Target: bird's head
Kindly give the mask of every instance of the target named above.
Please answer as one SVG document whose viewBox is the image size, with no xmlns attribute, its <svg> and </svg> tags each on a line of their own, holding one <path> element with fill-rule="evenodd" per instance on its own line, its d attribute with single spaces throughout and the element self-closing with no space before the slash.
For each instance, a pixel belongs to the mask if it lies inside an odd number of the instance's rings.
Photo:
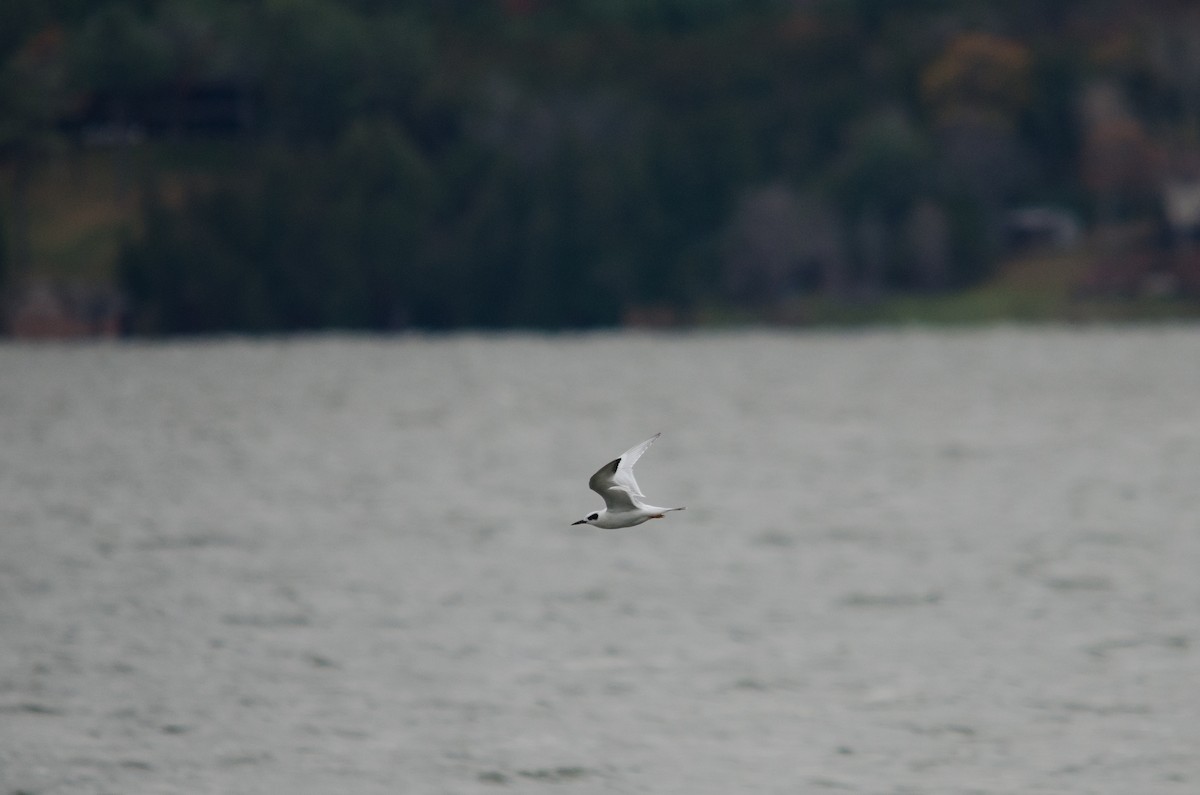
<svg viewBox="0 0 1200 795">
<path fill-rule="evenodd" d="M 577 521 L 572 523 L 572 526 L 576 525 L 585 524 L 593 524 L 597 521 L 599 517 L 599 513 L 593 512 L 583 519 Z"/>
</svg>

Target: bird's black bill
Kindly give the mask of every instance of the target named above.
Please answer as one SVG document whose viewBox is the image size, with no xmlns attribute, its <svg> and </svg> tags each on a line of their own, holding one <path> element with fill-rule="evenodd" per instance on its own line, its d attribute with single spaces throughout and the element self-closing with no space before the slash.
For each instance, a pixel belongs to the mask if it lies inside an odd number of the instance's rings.
<svg viewBox="0 0 1200 795">
<path fill-rule="evenodd" d="M 573 522 L 572 525 L 573 526 L 575 525 L 586 524 L 586 520 L 578 520 L 580 521 Z"/>
</svg>

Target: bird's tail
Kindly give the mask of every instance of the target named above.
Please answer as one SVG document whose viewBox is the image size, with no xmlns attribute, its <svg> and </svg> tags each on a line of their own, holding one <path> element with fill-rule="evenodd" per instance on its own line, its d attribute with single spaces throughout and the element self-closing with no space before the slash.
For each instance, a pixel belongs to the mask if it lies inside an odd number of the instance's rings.
<svg viewBox="0 0 1200 795">
<path fill-rule="evenodd" d="M 665 508 L 664 513 L 674 511 L 681 511 L 686 510 L 686 506 L 682 507 L 679 507 L 666 509 Z"/>
</svg>

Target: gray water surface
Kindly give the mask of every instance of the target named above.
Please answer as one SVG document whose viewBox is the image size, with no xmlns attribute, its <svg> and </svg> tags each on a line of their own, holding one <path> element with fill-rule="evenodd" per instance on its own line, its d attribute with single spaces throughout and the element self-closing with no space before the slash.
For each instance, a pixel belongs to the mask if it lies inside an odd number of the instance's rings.
<svg viewBox="0 0 1200 795">
<path fill-rule="evenodd" d="M 1200 792 L 1200 327 L 1141 328 L 527 337 L 361 338 L 64 346 L 0 345 L 0 793 L 152 793 L 1181 793 Z M 689 509 L 626 531 L 568 526 L 602 504 L 585 483 L 598 466 L 659 430 L 664 434 L 638 465 L 638 480 L 653 503 Z"/>
</svg>

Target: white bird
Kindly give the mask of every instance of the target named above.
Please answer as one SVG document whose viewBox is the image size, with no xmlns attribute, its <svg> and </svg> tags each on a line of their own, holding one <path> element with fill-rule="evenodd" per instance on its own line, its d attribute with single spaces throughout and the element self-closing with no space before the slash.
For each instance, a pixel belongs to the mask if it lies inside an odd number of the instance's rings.
<svg viewBox="0 0 1200 795">
<path fill-rule="evenodd" d="M 647 504 L 631 470 L 637 461 L 661 434 L 660 433 L 629 449 L 619 457 L 599 469 L 589 480 L 589 487 L 605 499 L 606 508 L 590 514 L 571 525 L 587 524 L 606 529 L 612 529 L 636 526 L 652 518 L 663 518 L 666 512 L 685 510 L 683 507 L 666 509 Z"/>
</svg>

